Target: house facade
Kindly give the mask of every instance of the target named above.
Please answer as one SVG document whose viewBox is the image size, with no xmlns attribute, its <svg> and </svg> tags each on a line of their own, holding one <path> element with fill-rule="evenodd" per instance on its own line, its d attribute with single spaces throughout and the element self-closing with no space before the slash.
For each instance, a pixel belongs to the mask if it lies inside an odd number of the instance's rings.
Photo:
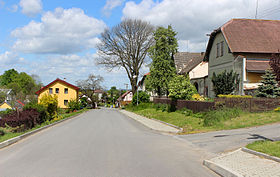
<svg viewBox="0 0 280 177">
<path fill-rule="evenodd" d="M 36 93 L 38 96 L 38 103 L 39 103 L 42 96 L 46 94 L 53 95 L 57 95 L 58 99 L 58 107 L 63 108 L 67 108 L 68 104 L 70 100 L 77 100 L 78 98 L 78 93 L 79 89 L 78 87 L 67 82 L 58 78 L 57 79 L 47 85 L 36 92 Z"/>
<path fill-rule="evenodd" d="M 133 95 L 132 91 L 127 91 L 116 100 L 119 102 L 120 106 L 123 106 L 128 104 L 132 102 L 133 96 Z"/>
<path fill-rule="evenodd" d="M 280 21 L 274 20 L 241 19 L 232 19 L 221 27 L 211 33 L 205 54 L 204 61 L 208 61 L 208 87 L 209 97 L 215 97 L 215 93 L 213 91 L 213 85 L 211 80 L 214 73 L 218 74 L 226 70 L 228 73 L 232 70 L 238 74 L 240 79 L 240 82 L 234 94 L 241 94 L 239 95 L 250 94 L 250 90 L 256 90 L 262 79 L 261 76 L 264 74 L 265 70 L 269 69 L 269 61 L 273 53 L 278 53 L 280 48 Z"/>
<path fill-rule="evenodd" d="M 175 64 L 177 73 L 182 75 L 187 74 L 189 75 L 191 83 L 196 87 L 197 91 L 200 95 L 208 96 L 208 62 L 203 61 L 204 57 L 204 52 L 197 53 L 183 52 L 179 52 L 175 54 L 174 59 Z"/>
</svg>

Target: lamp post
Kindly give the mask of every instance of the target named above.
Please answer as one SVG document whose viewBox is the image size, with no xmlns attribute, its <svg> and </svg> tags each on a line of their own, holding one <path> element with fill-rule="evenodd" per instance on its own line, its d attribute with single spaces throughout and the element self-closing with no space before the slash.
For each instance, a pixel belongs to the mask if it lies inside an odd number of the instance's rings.
<svg viewBox="0 0 280 177">
<path fill-rule="evenodd" d="M 138 84 L 136 82 L 136 87 L 137 91 L 136 89 L 137 93 L 137 107 L 138 105 Z M 138 77 L 135 75 L 132 77 L 135 79 Z"/>
</svg>

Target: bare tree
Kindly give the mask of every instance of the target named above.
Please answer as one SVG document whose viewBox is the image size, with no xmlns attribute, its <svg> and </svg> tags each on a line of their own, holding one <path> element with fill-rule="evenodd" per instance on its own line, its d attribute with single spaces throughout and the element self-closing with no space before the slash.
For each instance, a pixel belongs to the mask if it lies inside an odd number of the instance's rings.
<svg viewBox="0 0 280 177">
<path fill-rule="evenodd" d="M 152 45 L 154 41 L 153 36 L 154 27 L 150 24 L 146 22 L 141 20 L 131 19 L 125 19 L 119 24 L 111 29 L 106 29 L 101 35 L 101 43 L 97 46 L 99 55 L 99 59 L 98 63 L 106 67 L 111 70 L 114 68 L 124 68 L 127 73 L 128 77 L 130 81 L 133 93 L 136 92 L 139 73 L 141 67 L 145 61 L 146 56 L 149 49 Z"/>
<path fill-rule="evenodd" d="M 81 92 L 89 98 L 90 98 L 90 105 L 91 103 L 94 107 L 95 105 L 94 103 L 98 101 L 98 99 L 94 92 L 95 90 L 103 88 L 101 86 L 101 84 L 104 80 L 102 76 L 98 75 L 96 76 L 92 74 L 90 74 L 86 80 L 82 80 L 76 81 L 78 87 L 80 88 Z"/>
</svg>

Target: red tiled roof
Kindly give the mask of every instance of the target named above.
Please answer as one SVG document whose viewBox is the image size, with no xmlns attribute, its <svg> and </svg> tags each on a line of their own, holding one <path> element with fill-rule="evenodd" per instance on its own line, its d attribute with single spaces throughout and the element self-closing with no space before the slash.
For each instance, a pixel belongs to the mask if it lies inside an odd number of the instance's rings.
<svg viewBox="0 0 280 177">
<path fill-rule="evenodd" d="M 264 71 L 270 68 L 269 61 L 264 61 L 260 60 L 262 61 L 256 60 L 246 60 L 246 70 L 249 71 L 255 71 L 266 72 Z"/>
<path fill-rule="evenodd" d="M 43 87 L 35 93 L 38 95 L 43 91 L 49 87 L 53 84 L 57 82 L 63 83 L 64 84 L 70 87 L 71 87 L 76 90 L 80 90 L 79 89 L 78 87 L 67 82 L 58 78 L 57 79 L 53 81 L 47 85 Z"/>
<path fill-rule="evenodd" d="M 215 37 L 217 33 L 222 32 L 230 49 L 234 53 L 279 53 L 280 47 L 280 20 L 272 20 L 250 19 L 232 19 L 225 24 L 221 27 L 211 33 L 205 55 L 205 60 L 208 60 L 211 48 Z"/>
</svg>

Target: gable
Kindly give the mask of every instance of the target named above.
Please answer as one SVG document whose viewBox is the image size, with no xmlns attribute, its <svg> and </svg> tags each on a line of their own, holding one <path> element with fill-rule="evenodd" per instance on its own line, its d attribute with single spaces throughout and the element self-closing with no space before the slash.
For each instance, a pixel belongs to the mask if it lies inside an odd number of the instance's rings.
<svg viewBox="0 0 280 177">
<path fill-rule="evenodd" d="M 44 87 L 43 87 L 35 93 L 38 95 L 42 92 L 43 92 L 49 88 L 55 86 L 56 84 L 61 85 L 63 85 L 68 88 L 73 89 L 77 91 L 80 89 L 78 87 L 71 84 L 65 81 L 60 79 L 57 79 L 55 80 Z"/>
</svg>

